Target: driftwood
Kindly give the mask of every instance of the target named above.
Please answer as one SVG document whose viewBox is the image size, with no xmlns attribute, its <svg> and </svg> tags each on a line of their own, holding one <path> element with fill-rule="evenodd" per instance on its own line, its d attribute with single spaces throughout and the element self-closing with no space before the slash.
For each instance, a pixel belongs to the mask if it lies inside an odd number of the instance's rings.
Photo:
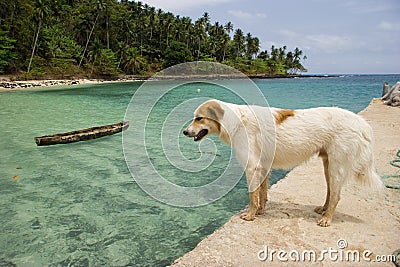
<svg viewBox="0 0 400 267">
<path fill-rule="evenodd" d="M 400 82 L 398 82 L 394 85 L 393 85 L 391 89 L 384 95 L 382 97 L 383 100 L 386 105 L 395 106 L 400 106 Z M 385 92 L 385 88 L 384 88 L 383 92 Z M 384 86 L 385 87 L 385 83 Z"/>
<path fill-rule="evenodd" d="M 69 143 L 89 140 L 106 136 L 115 134 L 121 132 L 129 127 L 129 121 L 124 121 L 119 123 L 108 125 L 93 127 L 70 132 L 60 133 L 53 135 L 48 135 L 37 137 L 35 137 L 35 141 L 38 146 L 42 146 L 60 144 L 65 144 Z"/>
</svg>

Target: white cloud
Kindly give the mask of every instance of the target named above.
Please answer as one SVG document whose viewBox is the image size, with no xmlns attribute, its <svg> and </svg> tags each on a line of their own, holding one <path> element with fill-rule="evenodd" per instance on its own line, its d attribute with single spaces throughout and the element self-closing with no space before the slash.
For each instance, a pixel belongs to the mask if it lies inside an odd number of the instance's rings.
<svg viewBox="0 0 400 267">
<path fill-rule="evenodd" d="M 214 6 L 220 4 L 228 3 L 230 2 L 234 2 L 237 0 L 197 0 L 193 1 L 189 0 L 176 0 L 172 1 L 160 0 L 142 0 L 143 3 L 147 3 L 148 5 L 163 9 L 165 11 L 177 12 L 177 13 L 195 8 L 207 6 Z"/>
<path fill-rule="evenodd" d="M 265 13 L 256 13 L 256 17 L 261 18 L 266 18 L 267 17 Z"/>
<path fill-rule="evenodd" d="M 333 52 L 347 50 L 356 48 L 351 38 L 345 36 L 331 35 L 321 34 L 317 34 L 319 35 L 309 35 L 305 36 L 305 39 L 307 43 L 311 48 L 315 48 L 323 51 L 327 53 L 331 53 Z"/>
<path fill-rule="evenodd" d="M 229 14 L 237 18 L 242 19 L 248 20 L 251 19 L 258 19 L 266 18 L 266 14 L 262 13 L 250 14 L 252 13 L 245 12 L 241 10 L 228 10 L 228 14 Z"/>
<path fill-rule="evenodd" d="M 228 10 L 228 14 L 229 14 L 237 18 L 244 19 L 248 19 L 254 17 L 251 14 L 240 10 Z"/>
<path fill-rule="evenodd" d="M 283 30 L 279 32 L 283 37 L 284 35 L 285 42 L 289 45 L 293 43 L 297 46 L 303 49 L 310 50 L 317 50 L 321 51 L 325 53 L 336 53 L 334 52 L 357 49 L 363 44 L 360 42 L 354 42 L 350 37 L 344 36 L 324 34 L 309 34 L 309 35 L 291 31 L 289 30 Z"/>
<path fill-rule="evenodd" d="M 343 1 L 342 3 L 344 8 L 347 9 L 354 14 L 364 14 L 381 13 L 386 12 L 392 10 L 396 8 L 397 4 L 392 5 L 398 0 L 396 0 L 391 2 L 389 1 L 380 1 L 378 5 L 376 1 L 377 0 L 358 0 L 354 1 Z"/>
<path fill-rule="evenodd" d="M 400 30 L 400 23 L 393 23 L 385 21 L 383 21 L 379 23 L 378 28 L 379 29 L 387 31 L 393 31 Z"/>
<path fill-rule="evenodd" d="M 294 38 L 301 37 L 301 34 L 298 33 L 293 31 L 287 30 L 283 29 L 285 30 L 280 30 L 279 33 L 284 36 L 290 38 Z"/>
</svg>

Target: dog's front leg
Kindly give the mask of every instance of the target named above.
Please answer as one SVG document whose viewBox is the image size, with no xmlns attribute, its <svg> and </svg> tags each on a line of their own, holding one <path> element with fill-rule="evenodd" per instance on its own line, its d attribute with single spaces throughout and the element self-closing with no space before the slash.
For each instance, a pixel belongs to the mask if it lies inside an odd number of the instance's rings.
<svg viewBox="0 0 400 267">
<path fill-rule="evenodd" d="M 241 214 L 240 217 L 242 219 L 247 221 L 251 221 L 255 219 L 255 215 L 258 209 L 259 203 L 259 189 L 260 191 L 259 187 L 258 189 L 254 191 L 249 193 L 250 200 L 249 211 L 249 212 Z"/>
<path fill-rule="evenodd" d="M 240 218 L 244 220 L 251 221 L 255 219 L 255 216 L 259 207 L 259 202 L 260 180 L 260 169 L 258 168 L 252 168 L 248 170 L 246 170 L 246 177 L 249 189 L 249 197 L 250 199 L 249 212 L 241 214 Z"/>
<path fill-rule="evenodd" d="M 268 198 L 267 196 L 269 183 L 269 172 L 265 177 L 261 184 L 259 192 L 259 206 L 256 215 L 260 215 L 265 213 L 265 209 Z"/>
</svg>

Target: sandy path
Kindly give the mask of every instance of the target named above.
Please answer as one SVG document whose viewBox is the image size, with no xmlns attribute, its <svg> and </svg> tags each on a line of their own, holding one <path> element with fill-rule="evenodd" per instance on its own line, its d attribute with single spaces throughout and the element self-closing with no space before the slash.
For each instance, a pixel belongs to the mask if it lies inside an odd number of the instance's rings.
<svg viewBox="0 0 400 267">
<path fill-rule="evenodd" d="M 345 186 L 331 226 L 327 228 L 318 227 L 316 223 L 320 216 L 312 211 L 317 206 L 323 204 L 326 189 L 323 171 L 322 163 L 319 159 L 315 158 L 291 171 L 286 178 L 280 181 L 269 190 L 269 208 L 265 215 L 257 217 L 254 222 L 245 222 L 235 215 L 223 226 L 198 244 L 196 248 L 174 262 L 174 266 L 289 266 L 296 265 L 332 266 L 395 266 L 391 263 L 366 262 L 362 259 L 364 251 L 368 258 L 374 259 L 378 255 L 389 255 L 400 248 L 400 190 L 388 189 L 380 196 L 371 194 L 357 185 L 352 183 Z M 359 113 L 373 126 L 376 141 L 375 145 L 376 167 L 380 175 L 395 174 L 400 174 L 400 170 L 391 166 L 389 162 L 396 157 L 396 153 L 400 148 L 400 109 L 384 105 L 381 100 L 375 99 L 365 110 Z M 264 261 L 258 260 L 258 253 L 267 246 L 270 254 L 271 250 L 283 250 L 289 253 L 293 249 L 301 254 L 305 250 L 312 250 L 316 252 L 317 262 L 294 262 L 290 259 L 297 257 L 296 253 L 281 255 L 288 262 L 283 262 L 278 259 L 278 253 L 273 254 L 273 261 L 270 256 Z M 348 251 L 358 251 L 361 258 L 359 263 L 352 261 L 357 256 L 347 255 Z M 337 243 L 339 239 L 345 240 L 348 245 L 343 251 L 339 249 Z M 318 261 L 322 251 L 332 249 L 332 255 L 325 254 L 323 261 Z M 265 253 L 261 253 L 260 257 L 265 257 Z M 347 256 L 351 261 L 346 262 Z M 340 254 L 344 255 L 341 261 Z"/>
</svg>

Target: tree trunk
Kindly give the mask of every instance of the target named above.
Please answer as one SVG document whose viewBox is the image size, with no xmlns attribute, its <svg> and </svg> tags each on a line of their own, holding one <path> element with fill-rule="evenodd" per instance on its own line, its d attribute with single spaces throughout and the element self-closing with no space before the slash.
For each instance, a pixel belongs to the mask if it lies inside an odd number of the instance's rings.
<svg viewBox="0 0 400 267">
<path fill-rule="evenodd" d="M 38 37 L 40 29 L 41 23 L 39 20 L 37 32 L 35 37 L 34 44 L 32 51 L 32 52 L 28 66 L 27 73 L 31 72 L 30 71 L 32 62 L 36 48 L 37 44 Z"/>
<path fill-rule="evenodd" d="M 110 49 L 109 33 L 109 21 L 108 6 L 106 8 L 106 31 L 107 45 L 107 49 Z"/>
<path fill-rule="evenodd" d="M 118 64 L 117 69 L 121 68 L 120 67 L 120 65 L 122 60 L 122 56 L 121 54 Z"/>
<path fill-rule="evenodd" d="M 95 63 L 96 59 L 93 61 L 91 72 L 89 76 L 89 80 L 90 79 L 94 70 Z"/>
<path fill-rule="evenodd" d="M 99 16 L 99 14 L 97 14 L 94 24 L 88 37 L 85 47 L 83 52 L 79 63 L 78 68 L 79 69 L 81 65 L 85 54 L 92 34 L 96 24 Z"/>
</svg>

